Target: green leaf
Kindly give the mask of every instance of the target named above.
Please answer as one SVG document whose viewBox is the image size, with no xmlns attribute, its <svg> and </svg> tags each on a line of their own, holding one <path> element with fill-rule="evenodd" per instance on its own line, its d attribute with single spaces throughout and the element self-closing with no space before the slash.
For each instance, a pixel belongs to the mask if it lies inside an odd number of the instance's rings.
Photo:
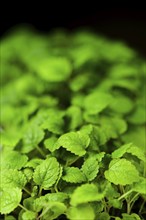
<svg viewBox="0 0 146 220">
<path fill-rule="evenodd" d="M 80 220 L 78 219 L 83 220 L 87 219 L 90 220 L 94 220 L 95 218 L 95 214 L 93 208 L 88 204 L 81 204 L 83 205 L 79 205 L 76 207 L 70 207 L 67 211 L 67 215 L 68 219 L 73 220 Z"/>
<path fill-rule="evenodd" d="M 133 144 L 131 143 L 127 144 L 126 144 L 122 146 L 118 149 L 113 152 L 112 154 L 112 158 L 118 158 L 122 157 L 125 153 L 130 153 L 135 156 L 137 156 L 140 160 L 145 161 L 146 161 L 144 153 L 142 150 Z"/>
<path fill-rule="evenodd" d="M 123 206 L 122 201 L 119 201 L 118 199 L 110 199 L 108 202 L 109 205 L 117 209 L 122 209 L 122 204 Z"/>
<path fill-rule="evenodd" d="M 82 170 L 88 180 L 88 181 L 92 181 L 96 177 L 98 172 L 99 172 L 99 167 L 98 163 L 96 159 L 91 157 L 92 158 L 88 158 L 87 161 L 86 159 L 83 165 L 82 166 Z"/>
<path fill-rule="evenodd" d="M 80 126 L 81 126 L 82 122 L 83 122 L 81 109 L 79 107 L 75 106 L 70 106 L 67 110 L 66 114 L 70 121 L 69 122 L 69 129 L 72 130 Z"/>
<path fill-rule="evenodd" d="M 2 154 L 1 161 L 1 165 L 3 168 L 12 169 L 20 169 L 25 166 L 26 162 L 27 164 L 28 157 L 26 155 L 22 155 L 22 154 L 16 151 L 4 151 Z"/>
<path fill-rule="evenodd" d="M 40 142 L 43 139 L 44 135 L 44 131 L 43 133 L 42 129 L 35 125 L 35 126 L 30 127 L 25 134 L 23 138 L 23 146 L 22 151 L 23 153 L 27 153 L 33 150 Z"/>
<path fill-rule="evenodd" d="M 49 158 L 45 160 L 41 163 L 41 164 L 37 166 L 34 172 L 34 174 L 33 178 L 35 183 L 39 185 L 44 189 L 48 189 L 53 185 L 54 185 L 58 177 L 60 168 L 59 169 L 59 164 L 55 158 Z"/>
<path fill-rule="evenodd" d="M 106 185 L 105 194 L 106 198 L 110 201 L 115 198 L 117 198 L 121 195 L 117 192 L 119 191 L 114 187 L 116 186 L 114 186 L 110 183 L 108 183 L 107 187 Z"/>
<path fill-rule="evenodd" d="M 130 117 L 129 115 L 128 120 L 130 123 L 138 125 L 139 124 L 144 124 L 146 122 L 145 111 L 145 106 L 138 104 L 137 108 L 136 108 L 132 114 L 130 114 Z"/>
<path fill-rule="evenodd" d="M 25 219 L 30 220 L 35 220 L 37 216 L 37 213 L 31 211 L 27 211 L 23 213 L 22 216 L 22 220 L 27 220 Z"/>
<path fill-rule="evenodd" d="M 86 181 L 86 177 L 85 176 L 79 168 L 75 167 L 66 167 L 64 171 L 65 173 L 62 178 L 64 180 L 67 182 L 74 183 L 79 183 L 84 182 Z"/>
<path fill-rule="evenodd" d="M 116 185 L 121 184 L 119 185 L 123 185 L 132 184 L 133 182 L 137 182 L 139 179 L 139 174 L 137 170 L 133 164 L 129 161 L 125 159 L 114 159 L 110 162 L 109 166 L 109 170 L 105 171 L 105 178 Z"/>
<path fill-rule="evenodd" d="M 56 149 L 55 148 L 54 146 L 57 141 L 57 137 L 53 136 L 51 136 L 51 137 L 45 140 L 44 143 L 44 144 L 46 148 L 47 149 L 52 152 Z"/>
<path fill-rule="evenodd" d="M 112 78 L 121 78 L 130 77 L 137 76 L 138 74 L 138 69 L 134 66 L 129 65 L 121 63 L 119 65 L 119 63 L 115 65 L 110 69 L 110 73 L 109 73 Z"/>
<path fill-rule="evenodd" d="M 107 139 L 113 138 L 117 138 L 120 134 L 124 133 L 127 129 L 127 125 L 126 120 L 125 122 L 122 118 L 116 117 L 109 117 L 103 116 L 102 118 L 101 116 L 100 124 L 101 122 L 101 127 L 106 135 Z"/>
<path fill-rule="evenodd" d="M 76 188 L 72 195 L 71 196 L 71 205 L 76 206 L 76 205 L 95 201 L 100 201 L 104 196 L 104 194 L 100 192 L 99 191 L 97 186 L 93 184 L 85 184 L 83 185 L 82 185 Z"/>
<path fill-rule="evenodd" d="M 5 215 L 5 220 L 16 220 L 16 218 L 11 215 L 7 215 L 6 217 Z"/>
<path fill-rule="evenodd" d="M 86 73 L 82 73 L 84 74 L 80 74 L 78 75 L 73 79 L 72 80 L 70 83 L 70 86 L 71 90 L 75 92 L 80 90 L 84 88 L 88 83 L 89 82 L 90 74 Z"/>
<path fill-rule="evenodd" d="M 21 189 L 14 187 L 16 188 L 12 187 L 11 188 L 7 188 L 0 190 L 1 197 L 1 201 L 0 210 L 1 214 L 8 214 L 14 210 L 19 204 L 21 200 L 22 194 Z"/>
<path fill-rule="evenodd" d="M 62 128 L 64 123 L 62 117 L 63 116 L 61 111 L 60 113 L 58 110 L 50 109 L 51 110 L 46 111 L 46 115 L 44 115 L 44 119 L 42 125 L 41 123 L 41 128 L 46 129 L 47 129 L 51 132 L 55 134 L 62 134 Z"/>
<path fill-rule="evenodd" d="M 23 205 L 27 210 L 35 212 L 35 208 L 34 203 L 35 199 L 33 197 L 29 197 L 23 200 Z"/>
<path fill-rule="evenodd" d="M 34 169 L 43 161 L 43 160 L 39 158 L 35 158 L 33 159 L 32 159 L 26 163 L 25 167 L 35 168 Z"/>
<path fill-rule="evenodd" d="M 109 94 L 98 92 L 94 92 L 85 97 L 84 103 L 84 107 L 86 111 L 90 114 L 96 114 L 100 112 L 106 108 L 110 103 L 112 99 L 112 98 Z"/>
<path fill-rule="evenodd" d="M 33 176 L 33 170 L 30 168 L 27 168 L 23 169 L 23 172 L 27 180 L 28 183 L 32 178 Z"/>
<path fill-rule="evenodd" d="M 135 145 L 140 148 L 146 153 L 145 142 L 145 126 L 132 126 L 132 128 L 127 131 L 122 137 L 122 141 L 126 142 L 124 143 L 129 143 L 131 142 Z"/>
<path fill-rule="evenodd" d="M 140 181 L 136 183 L 133 185 L 132 190 L 141 194 L 145 194 L 146 196 L 146 178 L 142 177 L 140 177 Z"/>
<path fill-rule="evenodd" d="M 57 149 L 62 146 L 62 147 L 68 149 L 66 150 L 70 151 L 75 154 L 81 156 L 85 154 L 86 153 L 85 148 L 87 148 L 89 144 L 90 140 L 89 136 L 81 132 L 70 132 L 68 133 L 67 133 L 63 135 L 58 139 L 56 145 L 55 143 L 55 148 Z"/>
<path fill-rule="evenodd" d="M 27 181 L 26 176 L 21 172 L 23 171 L 19 171 L 15 169 L 16 170 L 10 169 L 4 169 L 3 171 L 2 169 L 1 176 L 1 185 L 2 189 L 4 187 L 17 187 L 21 189 L 26 185 Z"/>
<path fill-rule="evenodd" d="M 141 220 L 141 219 L 137 214 L 133 213 L 131 215 L 124 213 L 121 215 L 123 216 L 122 220 Z"/>
<path fill-rule="evenodd" d="M 134 105 L 132 101 L 133 100 L 131 100 L 127 97 L 123 95 L 114 95 L 114 97 L 111 103 L 110 104 L 110 109 L 117 113 L 124 114 L 126 114 L 133 110 Z"/>
<path fill-rule="evenodd" d="M 42 59 L 36 66 L 37 69 L 36 70 L 40 77 L 45 80 L 49 82 L 59 82 L 64 81 L 69 78 L 70 75 L 72 70 L 72 67 L 68 59 L 67 59 L 63 57 L 49 57 L 45 59 Z"/>
<path fill-rule="evenodd" d="M 44 196 L 38 197 L 40 198 L 35 199 L 34 204 L 34 210 L 36 210 L 38 212 L 42 209 L 44 208 L 44 204 L 49 204 L 51 202 L 57 202 L 62 203 L 66 200 L 68 199 L 68 194 L 61 192 L 57 192 L 59 193 L 49 193 Z"/>
<path fill-rule="evenodd" d="M 47 219 L 52 220 L 53 220 L 60 216 L 60 215 L 65 213 L 67 208 L 64 203 L 56 202 L 49 202 L 49 207 L 46 203 L 46 206 L 43 210 L 41 216 L 42 216 L 44 220 L 49 220 Z"/>
<path fill-rule="evenodd" d="M 110 217 L 108 213 L 104 212 L 103 212 L 99 214 L 99 218 L 97 219 L 102 220 L 110 220 Z"/>
</svg>

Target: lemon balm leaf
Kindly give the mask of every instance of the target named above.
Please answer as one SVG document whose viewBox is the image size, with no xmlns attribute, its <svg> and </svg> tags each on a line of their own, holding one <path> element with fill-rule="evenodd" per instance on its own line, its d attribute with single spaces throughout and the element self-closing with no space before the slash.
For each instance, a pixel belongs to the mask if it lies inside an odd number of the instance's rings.
<svg viewBox="0 0 146 220">
<path fill-rule="evenodd" d="M 44 133 L 42 129 L 37 126 L 34 126 L 30 127 L 24 135 L 23 140 L 23 144 L 22 151 L 23 153 L 27 153 L 34 149 L 35 149 L 35 148 L 43 138 L 44 137 Z"/>
<path fill-rule="evenodd" d="M 89 183 L 85 184 L 84 184 L 76 188 L 71 197 L 71 205 L 75 206 L 81 204 L 87 203 L 90 202 L 97 201 L 101 200 L 104 196 L 104 194 L 100 192 L 99 191 L 97 186 L 93 184 L 87 184 Z"/>
<path fill-rule="evenodd" d="M 67 182 L 74 183 L 79 183 L 84 182 L 86 181 L 86 177 L 79 168 L 75 167 L 68 167 L 64 170 L 64 174 L 62 178 L 64 180 Z"/>
<path fill-rule="evenodd" d="M 139 174 L 137 170 L 133 164 L 129 161 L 125 159 L 114 159 L 110 162 L 109 166 L 109 170 L 105 171 L 104 175 L 107 180 L 115 184 L 116 185 L 120 184 L 123 185 L 132 184 L 133 182 L 137 182 L 139 179 Z M 126 169 L 126 173 L 125 171 Z"/>
<path fill-rule="evenodd" d="M 48 58 L 43 60 L 39 62 L 39 65 L 37 65 L 37 70 L 36 70 L 40 77 L 45 80 L 49 82 L 59 82 L 64 81 L 71 75 L 72 67 L 68 59 L 61 57 L 50 57 Z"/>
<path fill-rule="evenodd" d="M 88 181 L 92 181 L 96 177 L 99 170 L 99 166 L 97 161 L 96 159 L 91 157 L 92 158 L 88 158 L 87 161 L 86 159 L 83 165 L 82 166 L 82 170 L 88 180 Z"/>
<path fill-rule="evenodd" d="M 81 205 L 80 205 L 76 207 L 70 207 L 67 211 L 67 217 L 71 220 L 79 220 L 77 219 L 83 220 L 87 219 L 90 220 L 94 220 L 95 218 L 95 214 L 93 209 L 90 204 L 83 204 Z"/>
<path fill-rule="evenodd" d="M 100 112 L 106 108 L 110 103 L 112 98 L 109 94 L 98 92 L 94 92 L 85 97 L 84 103 L 84 107 L 86 111 L 90 114 L 96 114 Z"/>
<path fill-rule="evenodd" d="M 113 152 L 112 155 L 113 158 L 118 158 L 122 157 L 125 153 L 129 153 L 133 155 L 138 157 L 140 160 L 145 161 L 146 161 L 144 152 L 138 147 L 131 143 L 127 144 L 126 144 L 122 146 L 118 149 Z"/>
<path fill-rule="evenodd" d="M 57 141 L 55 145 L 56 149 L 62 146 L 64 148 L 69 151 L 70 151 L 75 154 L 81 156 L 85 154 L 86 152 L 85 148 L 86 149 L 88 147 L 90 140 L 89 136 L 81 132 L 68 132 L 70 133 L 63 134 Z"/>
<path fill-rule="evenodd" d="M 39 185 L 44 189 L 48 189 L 54 184 L 55 184 L 56 181 L 58 177 L 60 169 L 59 168 L 59 164 L 55 158 L 49 158 L 45 160 L 42 163 L 36 167 L 33 178 L 35 183 Z"/>
<path fill-rule="evenodd" d="M 16 169 L 20 169 L 25 166 L 25 163 L 26 165 L 28 159 L 27 155 L 21 154 L 20 152 L 14 151 L 4 151 L 2 154 L 1 161 L 1 165 L 3 168 Z"/>
<path fill-rule="evenodd" d="M 1 201 L 0 210 L 1 214 L 8 214 L 12 212 L 19 204 L 21 200 L 22 194 L 22 193 L 21 189 L 13 187 L 9 188 L 7 188 L 0 190 L 1 197 Z"/>
<path fill-rule="evenodd" d="M 4 187 L 17 187 L 21 189 L 26 185 L 27 181 L 26 176 L 21 172 L 23 171 L 19 171 L 15 169 L 16 170 L 12 169 L 4 169 L 3 171 L 2 169 L 1 176 L 1 186 Z"/>
</svg>

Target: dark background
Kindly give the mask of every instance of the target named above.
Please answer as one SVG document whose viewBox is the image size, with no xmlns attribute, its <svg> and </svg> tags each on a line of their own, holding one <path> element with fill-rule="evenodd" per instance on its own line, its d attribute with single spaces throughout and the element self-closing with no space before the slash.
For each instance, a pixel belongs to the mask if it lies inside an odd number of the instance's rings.
<svg viewBox="0 0 146 220">
<path fill-rule="evenodd" d="M 46 10 L 40 8 L 38 7 L 36 11 L 35 8 L 28 10 L 23 9 L 23 3 L 20 9 L 11 10 L 1 16 L 1 23 L 0 34 L 3 39 L 10 29 L 17 25 L 24 24 L 28 24 L 33 26 L 39 31 L 43 32 L 47 32 L 55 28 L 60 27 L 67 28 L 68 32 L 81 27 L 93 29 L 95 31 L 112 39 L 122 40 L 126 42 L 130 46 L 138 51 L 141 55 L 146 57 L 146 10 L 140 9 L 125 9 L 114 8 L 106 9 L 105 7 L 102 9 L 97 9 L 97 7 L 86 7 L 86 10 L 83 8 L 76 10 L 70 5 L 67 9 L 63 6 L 58 5 L 58 10 L 56 10 L 55 6 L 47 6 Z M 2 7 L 1 11 L 5 11 L 6 7 Z"/>
</svg>

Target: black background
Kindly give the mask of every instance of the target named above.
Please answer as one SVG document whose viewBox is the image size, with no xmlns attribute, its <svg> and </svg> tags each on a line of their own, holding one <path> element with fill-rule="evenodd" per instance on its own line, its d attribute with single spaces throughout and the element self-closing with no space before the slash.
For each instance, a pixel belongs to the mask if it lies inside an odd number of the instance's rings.
<svg viewBox="0 0 146 220">
<path fill-rule="evenodd" d="M 47 32 L 57 27 L 61 28 L 62 27 L 70 31 L 74 30 L 81 27 L 93 29 L 95 31 L 112 39 L 122 40 L 126 42 L 130 46 L 138 51 L 141 55 L 146 57 L 146 10 L 141 9 L 115 8 L 106 9 L 105 7 L 99 9 L 96 5 L 91 7 L 87 5 L 85 10 L 84 7 L 72 7 L 73 3 L 68 6 L 60 5 L 59 4 L 57 8 L 57 1 L 55 7 L 55 4 L 52 6 L 47 5 L 39 8 L 39 3 L 36 11 L 35 7 L 29 8 L 29 5 L 22 5 L 11 10 L 7 11 L 8 8 L 7 5 L 2 7 L 1 11 L 4 12 L 1 16 L 1 23 L 0 34 L 3 39 L 10 29 L 17 25 L 23 24 L 27 24 L 31 25 L 39 31 L 43 32 Z M 11 9 L 11 5 L 9 5 L 9 9 Z"/>
</svg>

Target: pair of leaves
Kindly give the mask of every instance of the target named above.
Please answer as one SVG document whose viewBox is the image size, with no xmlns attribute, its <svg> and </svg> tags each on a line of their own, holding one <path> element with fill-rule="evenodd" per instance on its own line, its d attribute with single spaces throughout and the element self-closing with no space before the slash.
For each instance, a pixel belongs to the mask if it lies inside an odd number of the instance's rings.
<svg viewBox="0 0 146 220">
<path fill-rule="evenodd" d="M 92 181 L 96 177 L 99 170 L 99 167 L 98 162 L 96 158 L 91 158 L 93 157 L 86 159 L 82 166 L 82 168 L 80 169 L 76 167 L 68 167 L 64 169 L 64 173 L 65 173 L 62 178 L 64 180 L 67 182 L 74 183 L 79 183 L 88 181 Z"/>
</svg>

